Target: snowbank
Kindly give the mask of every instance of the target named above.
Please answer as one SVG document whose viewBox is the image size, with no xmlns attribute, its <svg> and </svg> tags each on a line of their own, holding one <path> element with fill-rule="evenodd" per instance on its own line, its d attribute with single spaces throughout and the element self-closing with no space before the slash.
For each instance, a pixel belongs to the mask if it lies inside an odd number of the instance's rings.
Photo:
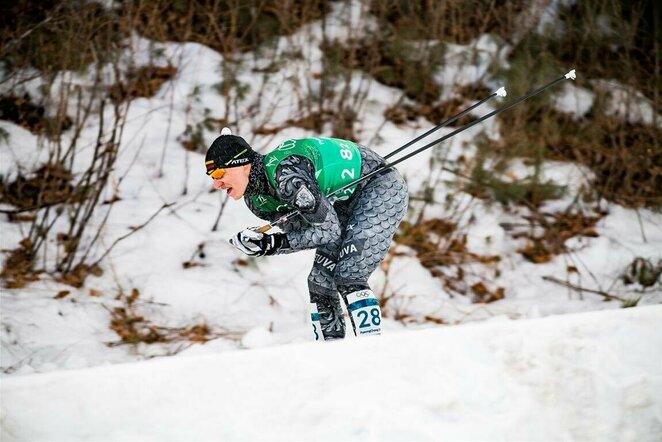
<svg viewBox="0 0 662 442">
<path fill-rule="evenodd" d="M 134 99 L 126 116 L 121 148 L 103 199 L 116 202 L 100 206 L 90 219 L 83 241 L 85 249 L 99 231 L 100 236 L 89 256 L 89 264 L 105 253 L 116 240 L 131 232 L 101 263 L 103 275 L 89 277 L 81 289 L 72 288 L 45 274 L 24 288 L 0 289 L 0 377 L 130 362 L 168 354 L 187 357 L 251 347 L 276 346 L 312 339 L 307 278 L 315 251 L 245 260 L 246 256 L 227 243 L 228 238 L 247 226 L 264 225 L 239 201 L 228 201 L 217 229 L 212 231 L 224 197 L 211 190 L 211 180 L 204 174 L 204 154 L 185 150 L 180 142 L 190 124 L 201 130 L 204 118 L 225 119 L 226 103 L 232 111 L 232 129 L 265 153 L 288 137 L 332 135 L 330 123 L 318 134 L 290 124 L 288 120 L 309 115 L 301 97 L 320 96 L 323 34 L 328 41 L 358 38 L 378 25 L 365 1 L 335 2 L 324 20 L 312 22 L 253 53 L 237 54 L 237 83 L 248 87 L 243 98 L 227 103 L 218 89 L 225 68 L 223 55 L 201 44 L 150 41 L 135 34 L 124 42 L 123 70 L 153 63 L 177 67 L 177 75 L 163 85 L 154 97 Z M 463 192 L 454 174 L 438 169 L 474 159 L 480 134 L 499 140 L 499 119 L 492 118 L 398 165 L 398 170 L 406 177 L 411 195 L 409 220 L 441 218 L 458 225 L 456 233 L 466 233 L 468 252 L 502 257 L 490 265 L 468 262 L 461 264 L 468 293 L 475 282 L 486 282 L 490 289 L 505 288 L 505 298 L 489 304 L 473 304 L 470 296 L 458 296 L 421 264 L 412 249 L 396 245 L 406 255 L 391 255 L 390 265 L 376 270 L 369 282 L 374 291 L 388 300 L 383 326 L 386 331 L 436 326 L 426 316 L 452 324 L 495 317 L 528 318 L 571 312 L 619 308 L 620 302 L 604 302 L 600 295 L 577 292 L 542 278 L 554 276 L 587 289 L 605 291 L 625 299 L 641 299 L 638 305 L 662 303 L 662 291 L 658 285 L 641 294 L 639 284 L 623 285 L 622 274 L 637 257 L 657 263 L 662 249 L 662 215 L 649 210 L 629 210 L 613 204 L 600 206 L 609 213 L 594 225 L 598 237 L 575 237 L 567 241 L 568 251 L 543 264 L 534 264 L 517 251 L 527 243 L 503 225 L 529 225 L 526 211 L 507 210 Z M 364 72 L 356 71 L 349 86 L 357 103 L 356 140 L 385 155 L 434 125 L 423 118 L 398 125 L 384 119 L 384 111 L 402 105 L 403 91 L 378 83 Z M 106 346 L 120 338 L 110 328 L 110 311 L 125 305 L 117 297 L 118 292 L 129 293 L 135 288 L 141 293 L 135 312 L 156 326 L 184 329 L 199 324 L 245 336 L 240 340 L 221 338 L 190 347 L 176 343 Z M 493 89 L 512 86 L 493 77 L 489 65 L 505 64 L 510 46 L 487 34 L 465 45 L 447 45 L 444 62 L 435 75 L 446 99 L 456 98 L 458 87 L 472 81 Z M 0 128 L 9 134 L 8 142 L 0 142 L 0 174 L 10 183 L 19 171 L 26 175 L 48 159 L 47 141 L 8 121 L 0 121 Z M 554 213 L 577 207 L 579 188 L 589 188 L 590 170 L 575 164 L 546 161 L 540 175 L 541 182 L 551 180 L 569 190 L 564 198 L 547 203 L 540 211 Z M 566 83 L 563 89 L 550 89 L 556 109 L 581 116 L 593 107 L 594 93 Z M 79 178 L 87 167 L 100 129 L 97 115 L 82 128 L 72 172 Z M 52 227 L 48 245 L 37 258 L 40 267 L 51 268 L 63 249 L 56 236 L 69 230 L 68 217 L 62 216 Z M 28 233 L 29 224 L 10 222 L 5 215 L 0 216 L 0 250 L 13 250 Z M 0 91 L 39 98 L 45 93 L 42 77 L 26 81 L 20 75 L 0 85 Z M 61 72 L 56 83 L 60 89 L 70 80 L 88 94 L 97 85 L 92 64 L 86 72 Z M 512 162 L 503 177 L 510 179 L 530 177 L 536 169 L 522 160 Z M 504 103 L 497 99 L 471 112 L 477 118 Z M 552 1 L 542 16 L 545 23 L 555 20 L 558 4 Z M 166 203 L 176 203 L 143 229 L 134 229 L 151 218 Z M 256 135 L 261 128 L 288 127 L 273 135 Z M 105 66 L 107 87 L 115 83 L 113 66 Z M 447 126 L 415 147 L 455 130 Z M 217 136 L 216 129 L 200 132 L 208 144 Z M 339 98 L 345 85 L 339 79 L 324 86 L 336 88 Z M 62 146 L 71 143 L 75 130 L 62 133 Z M 70 94 L 69 115 L 75 116 L 76 94 Z M 434 186 L 433 203 L 429 203 L 427 186 Z M 438 44 L 431 41 L 416 41 L 414 45 Z M 642 115 L 652 118 L 644 102 Z M 635 102 L 622 110 L 632 112 Z M 69 296 L 57 298 L 65 290 Z"/>
<path fill-rule="evenodd" d="M 417 440 L 498 439 L 661 440 L 662 432 L 662 305 L 631 309 L 605 311 L 519 321 L 499 320 L 454 327 L 401 332 L 375 338 L 357 339 L 324 344 L 305 343 L 197 357 L 160 359 L 151 361 L 2 379 L 1 440 L 164 440 L 275 439 L 279 440 L 362 439 Z"/>
</svg>

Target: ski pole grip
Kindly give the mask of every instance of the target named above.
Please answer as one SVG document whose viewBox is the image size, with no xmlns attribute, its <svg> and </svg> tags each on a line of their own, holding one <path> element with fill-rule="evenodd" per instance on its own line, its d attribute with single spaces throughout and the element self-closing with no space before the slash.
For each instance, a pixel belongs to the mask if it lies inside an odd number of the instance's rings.
<svg viewBox="0 0 662 442">
<path fill-rule="evenodd" d="M 256 232 L 260 233 L 264 233 L 271 229 L 272 227 L 272 225 L 271 224 L 267 224 L 263 226 L 256 229 Z"/>
</svg>

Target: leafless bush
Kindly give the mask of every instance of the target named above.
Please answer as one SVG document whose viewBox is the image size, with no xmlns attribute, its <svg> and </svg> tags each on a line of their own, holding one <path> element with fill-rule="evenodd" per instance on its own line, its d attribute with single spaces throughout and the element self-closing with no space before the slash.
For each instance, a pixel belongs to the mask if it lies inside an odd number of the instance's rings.
<svg viewBox="0 0 662 442">
<path fill-rule="evenodd" d="M 117 160 L 129 102 L 119 101 L 117 93 L 109 100 L 107 67 L 111 66 L 116 74 L 123 68 L 120 59 L 123 52 L 122 37 L 129 34 L 115 13 L 94 3 L 58 2 L 33 4 L 27 0 L 14 5 L 3 20 L 15 19 L 19 26 L 9 29 L 4 27 L 0 35 L 3 41 L 3 58 L 9 70 L 3 79 L 4 86 L 20 91 L 25 80 L 38 80 L 41 84 L 36 104 L 14 101 L 9 103 L 15 106 L 15 121 L 38 135 L 48 135 L 38 139 L 39 148 L 47 152 L 47 160 L 32 171 L 20 172 L 13 181 L 4 176 L 2 187 L 2 201 L 13 205 L 18 209 L 3 211 L 13 217 L 22 213 L 32 213 L 22 220 L 31 222 L 16 257 L 21 256 L 22 265 L 17 266 L 7 259 L 3 273 L 12 272 L 15 283 L 21 279 L 15 272 L 18 268 L 27 280 L 30 272 L 57 272 L 65 282 L 81 283 L 88 274 L 98 272 L 89 260 L 113 204 L 107 204 L 104 221 L 93 232 L 90 222 L 104 201 L 103 196 Z M 83 130 L 92 121 L 98 126 L 91 154 L 82 141 Z M 62 70 L 79 70 L 88 69 L 87 79 L 82 83 Z M 48 253 L 50 239 L 57 239 L 55 255 Z M 67 226 L 64 231 L 58 231 L 63 223 Z M 127 92 L 129 96 L 135 93 L 135 88 Z"/>
<path fill-rule="evenodd" d="M 235 340 L 239 339 L 240 334 L 215 327 L 203 322 L 187 327 L 175 327 L 155 324 L 144 312 L 140 314 L 141 307 L 138 302 L 141 295 L 140 291 L 134 288 L 129 295 L 119 292 L 115 298 L 119 305 L 109 309 L 111 316 L 110 328 L 119 336 L 119 341 L 107 343 L 110 347 L 122 345 L 155 344 L 183 344 L 187 346 L 197 343 L 204 343 L 221 337 Z M 181 351 L 184 347 L 179 347 L 175 352 Z"/>
<path fill-rule="evenodd" d="M 519 95 L 527 89 L 572 67 L 580 73 L 576 86 L 592 91 L 595 97 L 592 107 L 582 117 L 555 111 L 549 93 L 527 101 L 498 117 L 501 121 L 501 140 L 491 145 L 489 150 L 504 158 L 525 157 L 535 164 L 547 159 L 581 162 L 594 172 L 593 186 L 601 197 L 629 207 L 662 208 L 662 131 L 658 128 L 660 107 L 660 64 L 662 52 L 654 19 L 655 2 L 624 2 L 613 0 L 591 0 L 563 8 L 558 15 L 564 32 L 550 29 L 544 34 L 531 32 L 519 41 L 510 54 L 510 67 L 505 70 L 496 69 L 495 76 L 504 78 L 511 94 Z M 643 102 L 653 111 L 653 119 L 646 121 L 633 119 Z M 614 105 L 626 109 L 621 116 L 614 112 Z"/>
</svg>

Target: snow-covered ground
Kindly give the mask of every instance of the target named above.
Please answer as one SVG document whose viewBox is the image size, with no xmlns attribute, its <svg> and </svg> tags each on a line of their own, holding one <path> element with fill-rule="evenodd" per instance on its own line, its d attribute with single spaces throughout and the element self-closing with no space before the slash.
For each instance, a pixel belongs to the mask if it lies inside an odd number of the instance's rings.
<svg viewBox="0 0 662 442">
<path fill-rule="evenodd" d="M 468 438 L 646 439 L 661 432 L 660 331 L 660 288 L 623 287 L 620 277 L 633 258 L 662 259 L 662 215 L 648 210 L 636 211 L 604 204 L 607 213 L 594 228 L 598 237 L 575 237 L 565 243 L 572 251 L 543 264 L 533 264 L 516 252 L 522 244 L 502 227 L 502 223 L 523 222 L 515 214 L 444 185 L 456 177 L 440 170 L 428 173 L 430 162 L 473 157 L 477 134 L 498 138 L 498 120 L 489 120 L 398 166 L 414 196 L 429 180 L 438 179 L 433 205 L 410 204 L 412 220 L 423 209 L 425 218 L 454 216 L 466 232 L 469 252 L 504 257 L 495 265 L 468 264 L 465 274 L 485 278 L 505 288 L 505 298 L 489 304 L 474 304 L 468 297 L 450 293 L 403 245 L 386 270 L 378 269 L 369 282 L 378 294 L 394 295 L 385 309 L 384 336 L 373 340 L 349 340 L 313 347 L 306 278 L 312 264 L 314 252 L 239 261 L 243 257 L 226 240 L 243 227 L 262 224 L 240 202 L 228 201 L 217 232 L 211 230 L 224 197 L 211 189 L 202 154 L 184 150 L 178 139 L 188 124 L 200 121 L 207 112 L 218 118 L 227 104 L 217 91 L 223 58 L 211 49 L 196 43 L 157 43 L 134 37 L 130 56 L 139 66 L 157 52 L 179 69 L 154 97 L 136 99 L 131 103 L 116 169 L 106 197 L 118 196 L 122 199 L 101 209 L 90 221 L 92 235 L 112 207 L 95 254 L 99 256 L 118 238 L 150 218 L 165 203 L 176 203 L 145 227 L 118 244 L 102 263 L 103 275 L 89 278 L 82 290 L 66 286 L 45 274 L 23 289 L 1 289 L 2 437 L 55 439 L 268 437 L 331 438 L 455 439 Z M 243 117 L 231 128 L 261 151 L 269 151 L 285 138 L 318 135 L 291 126 L 272 136 L 256 136 L 251 132 L 262 123 L 277 128 L 293 116 L 299 95 L 319 88 L 321 24 L 316 21 L 264 51 L 264 60 L 246 54 L 237 82 L 251 86 L 236 112 Z M 399 101 L 403 92 L 380 84 L 357 72 L 352 89 L 367 88 L 356 126 L 358 140 L 384 155 L 431 127 L 424 119 L 400 126 L 384 121 L 383 112 Z M 121 304 L 116 293 L 129 294 L 134 287 L 140 291 L 135 313 L 165 327 L 187 327 L 203 323 L 223 336 L 203 344 L 106 345 L 120 340 L 110 328 L 110 311 Z M 494 90 L 501 86 L 489 77 L 488 63 L 503 62 L 504 47 L 486 34 L 467 46 L 453 45 L 438 76 L 445 97 L 452 97 L 456 86 L 478 80 Z M 10 135 L 8 142 L 0 142 L 0 173 L 8 180 L 46 160 L 47 152 L 35 135 L 5 120 L 0 125 Z M 551 162 L 542 169 L 542 178 L 569 187 L 565 198 L 546 204 L 543 210 L 564 211 L 591 174 L 579 165 Z M 570 85 L 549 91 L 558 110 L 581 115 L 591 107 L 593 94 Z M 621 304 L 591 293 L 582 294 L 542 279 L 546 275 L 629 299 L 641 296 L 637 309 L 619 310 Z M 0 249 L 11 250 L 26 236 L 27 224 L 12 223 L 0 216 Z M 75 172 L 85 166 L 96 140 L 99 120 L 92 120 L 81 134 Z M 303 46 L 304 52 L 266 78 L 251 69 Z M 344 2 L 326 24 L 331 35 L 342 35 Z M 605 309 L 614 311 L 522 322 L 509 321 Z M 93 83 L 83 74 L 64 73 L 61 78 L 88 87 Z M 425 316 L 453 325 L 488 319 L 488 324 L 439 328 Z M 513 162 L 509 176 L 524 177 L 531 171 L 523 162 Z M 116 365 L 174 353 L 176 357 L 132 365 Z M 34 97 L 40 96 L 38 79 L 23 85 Z M 361 16 L 360 2 L 350 2 L 353 22 Z M 480 116 L 499 105 L 492 101 L 476 111 Z M 54 232 L 67 230 L 64 218 L 55 225 Z M 197 265 L 186 269 L 181 265 L 193 257 Z M 44 262 L 54 259 L 54 240 Z M 70 292 L 65 298 L 53 299 L 63 289 Z M 204 243 L 204 258 L 195 252 Z M 206 131 L 209 143 L 217 135 Z M 239 352 L 229 350 L 273 348 Z"/>
<path fill-rule="evenodd" d="M 0 429 L 3 440 L 470 440 L 591 440 L 650 441 L 662 438 L 662 305 L 631 309 L 585 313 L 522 321 L 499 320 L 451 327 L 395 333 L 329 344 L 305 343 L 190 358 L 175 358 L 3 379 Z"/>
</svg>

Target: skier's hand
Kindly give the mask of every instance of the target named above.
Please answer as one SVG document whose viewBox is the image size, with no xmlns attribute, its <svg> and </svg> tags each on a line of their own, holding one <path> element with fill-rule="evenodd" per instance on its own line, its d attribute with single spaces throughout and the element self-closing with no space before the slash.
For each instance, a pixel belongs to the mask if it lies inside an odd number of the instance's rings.
<svg viewBox="0 0 662 442">
<path fill-rule="evenodd" d="M 255 232 L 256 227 L 251 227 L 243 230 L 239 232 L 230 239 L 230 244 L 231 244 L 241 251 L 250 256 L 259 256 L 270 255 L 279 249 L 283 242 L 283 234 L 268 234 Z"/>
</svg>

